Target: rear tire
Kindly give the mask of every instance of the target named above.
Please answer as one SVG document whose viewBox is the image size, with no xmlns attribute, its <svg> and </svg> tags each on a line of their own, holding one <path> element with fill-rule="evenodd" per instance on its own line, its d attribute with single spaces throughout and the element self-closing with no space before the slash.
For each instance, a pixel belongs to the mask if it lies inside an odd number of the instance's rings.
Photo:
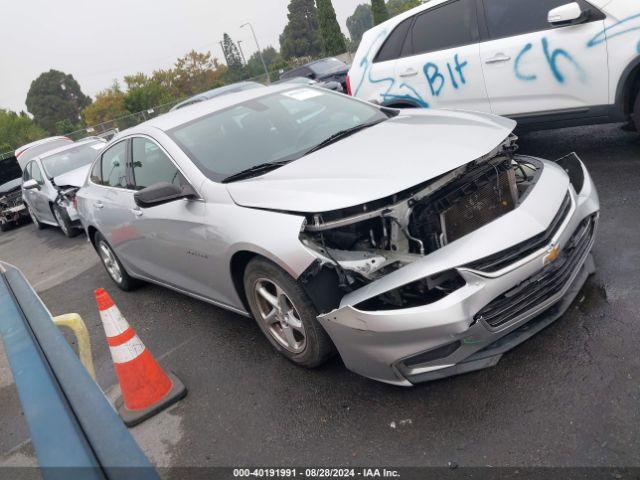
<svg viewBox="0 0 640 480">
<path fill-rule="evenodd" d="M 65 210 L 55 204 L 52 208 L 53 213 L 56 220 L 62 231 L 68 238 L 72 238 L 76 236 L 81 232 L 73 226 Z"/>
<path fill-rule="evenodd" d="M 322 364 L 334 354 L 335 350 L 331 340 L 316 318 L 318 312 L 302 288 L 291 276 L 278 266 L 264 259 L 257 258 L 250 261 L 246 268 L 244 276 L 244 286 L 251 312 L 259 327 L 275 349 L 286 358 L 295 364 L 309 368 L 313 368 Z"/>
<path fill-rule="evenodd" d="M 126 271 L 113 250 L 104 237 L 100 233 L 96 232 L 94 239 L 94 244 L 101 261 L 112 281 L 123 291 L 131 291 L 141 286 L 143 282 L 130 276 Z"/>
<path fill-rule="evenodd" d="M 5 232 L 9 230 L 9 223 L 0 223 L 0 230 L 1 232 Z"/>
</svg>

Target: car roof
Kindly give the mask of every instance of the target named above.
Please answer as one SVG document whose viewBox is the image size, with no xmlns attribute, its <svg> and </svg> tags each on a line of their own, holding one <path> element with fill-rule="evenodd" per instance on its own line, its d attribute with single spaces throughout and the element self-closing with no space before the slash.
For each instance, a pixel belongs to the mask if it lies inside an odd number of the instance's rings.
<svg viewBox="0 0 640 480">
<path fill-rule="evenodd" d="M 112 142 L 127 136 L 145 131 L 150 127 L 158 129 L 162 131 L 167 131 L 179 126 L 207 115 L 244 102 L 268 96 L 275 93 L 304 88 L 316 88 L 311 86 L 305 86 L 286 84 L 273 85 L 262 88 L 250 89 L 219 96 L 202 102 L 196 103 L 187 108 L 183 108 L 169 112 L 142 123 L 136 126 L 123 131 L 113 138 Z"/>
<path fill-rule="evenodd" d="M 41 160 L 53 155 L 55 155 L 75 148 L 83 145 L 98 142 L 107 143 L 106 140 L 99 137 L 88 137 L 75 142 L 71 143 L 46 152 L 35 158 Z"/>
<path fill-rule="evenodd" d="M 263 87 L 265 86 L 257 82 L 247 81 L 242 81 L 209 90 L 188 98 L 175 105 L 171 110 L 172 111 L 222 95 L 225 95 L 237 91 L 241 91 L 245 89 L 250 89 Z"/>
<path fill-rule="evenodd" d="M 22 146 L 15 150 L 16 157 L 17 156 L 23 153 L 27 150 L 31 148 L 45 144 L 53 141 L 60 140 L 69 140 L 70 144 L 73 141 L 67 137 L 63 136 L 54 136 L 38 140 Z"/>
</svg>

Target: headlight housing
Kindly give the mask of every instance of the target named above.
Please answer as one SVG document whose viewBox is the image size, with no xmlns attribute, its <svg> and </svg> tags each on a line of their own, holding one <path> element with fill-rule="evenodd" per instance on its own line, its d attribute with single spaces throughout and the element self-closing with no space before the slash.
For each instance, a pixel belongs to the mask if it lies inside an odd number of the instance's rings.
<svg viewBox="0 0 640 480">
<path fill-rule="evenodd" d="M 418 307 L 434 303 L 444 298 L 455 291 L 463 287 L 466 283 L 460 274 L 454 269 L 438 273 L 438 274 L 415 281 L 366 300 L 355 305 L 354 308 L 363 311 L 385 311 Z"/>
</svg>

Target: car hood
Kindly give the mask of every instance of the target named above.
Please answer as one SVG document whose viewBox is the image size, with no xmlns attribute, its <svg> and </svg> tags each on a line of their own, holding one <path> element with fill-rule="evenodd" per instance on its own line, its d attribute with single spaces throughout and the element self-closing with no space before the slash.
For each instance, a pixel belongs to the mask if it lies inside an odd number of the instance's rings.
<svg viewBox="0 0 640 480">
<path fill-rule="evenodd" d="M 323 212 L 340 209 L 365 203 L 392 195 L 439 176 L 487 155 L 500 146 L 517 125 L 515 121 L 488 114 L 438 110 L 403 110 L 398 116 L 357 133 L 287 165 L 259 177 L 227 184 L 228 191 L 235 202 L 241 206 L 306 213 Z"/>
<path fill-rule="evenodd" d="M 65 173 L 61 175 L 56 176 L 53 180 L 56 186 L 62 187 L 64 186 L 81 187 L 83 186 L 89 171 L 92 165 L 89 164 Z"/>
</svg>

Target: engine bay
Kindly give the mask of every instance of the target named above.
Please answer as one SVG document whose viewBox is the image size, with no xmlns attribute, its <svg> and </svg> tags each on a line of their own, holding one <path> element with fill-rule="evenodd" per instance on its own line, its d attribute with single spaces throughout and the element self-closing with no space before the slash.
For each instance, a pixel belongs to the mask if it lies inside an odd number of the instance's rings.
<svg viewBox="0 0 640 480">
<path fill-rule="evenodd" d="M 343 210 L 307 215 L 305 227 L 301 235 L 302 242 L 317 253 L 323 266 L 335 269 L 342 291 L 351 291 L 448 245 L 515 209 L 535 183 L 542 169 L 542 163 L 533 158 L 515 155 L 517 138 L 513 135 L 496 152 L 408 190 L 386 198 Z M 445 288 L 452 283 L 451 275 L 440 275 L 441 279 L 424 286 L 423 292 Z M 396 306 L 407 306 L 406 301 L 399 300 Z"/>
</svg>

